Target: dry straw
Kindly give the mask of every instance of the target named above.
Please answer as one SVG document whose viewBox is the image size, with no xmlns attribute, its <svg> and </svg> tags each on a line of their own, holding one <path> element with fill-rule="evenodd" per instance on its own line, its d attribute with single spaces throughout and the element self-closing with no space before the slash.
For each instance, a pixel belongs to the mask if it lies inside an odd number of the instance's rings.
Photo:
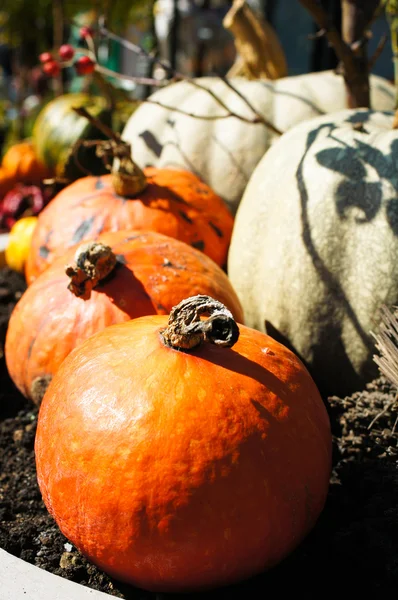
<svg viewBox="0 0 398 600">
<path fill-rule="evenodd" d="M 380 310 L 381 322 L 379 333 L 377 334 L 372 333 L 376 341 L 376 348 L 381 355 L 374 355 L 374 360 L 378 366 L 382 374 L 390 380 L 398 388 L 398 312 L 395 306 L 393 314 L 384 304 Z"/>
</svg>

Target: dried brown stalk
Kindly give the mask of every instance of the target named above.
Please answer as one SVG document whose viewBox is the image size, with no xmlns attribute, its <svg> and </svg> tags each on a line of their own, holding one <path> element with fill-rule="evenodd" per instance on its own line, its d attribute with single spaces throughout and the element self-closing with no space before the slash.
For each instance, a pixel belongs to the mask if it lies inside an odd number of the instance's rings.
<svg viewBox="0 0 398 600">
<path fill-rule="evenodd" d="M 83 107 L 73 107 L 73 111 L 77 113 L 78 115 L 83 117 L 87 119 L 91 124 L 102 132 L 108 138 L 113 140 L 117 143 L 121 143 L 122 140 L 120 134 L 116 133 L 109 127 L 103 123 L 98 119 L 94 117 Z"/>
<path fill-rule="evenodd" d="M 244 0 L 234 0 L 232 6 L 224 18 L 223 26 L 233 34 L 238 55 L 237 59 L 228 73 L 228 77 L 243 76 L 249 79 L 267 79 L 274 80 L 287 75 L 287 61 L 281 44 L 275 31 L 269 23 L 257 15 Z"/>
<path fill-rule="evenodd" d="M 381 323 L 379 333 L 372 334 L 376 341 L 376 348 L 380 354 L 374 356 L 374 360 L 378 366 L 382 374 L 390 380 L 394 385 L 398 387 L 398 327 L 397 312 L 393 313 L 383 304 L 380 311 Z"/>
</svg>

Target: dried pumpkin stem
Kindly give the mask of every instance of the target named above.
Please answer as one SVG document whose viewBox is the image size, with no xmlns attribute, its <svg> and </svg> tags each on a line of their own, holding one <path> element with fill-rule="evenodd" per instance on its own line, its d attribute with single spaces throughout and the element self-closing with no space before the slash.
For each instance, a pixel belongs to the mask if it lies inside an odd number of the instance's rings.
<svg viewBox="0 0 398 600">
<path fill-rule="evenodd" d="M 111 170 L 112 174 L 112 182 L 115 192 L 120 196 L 129 198 L 133 198 L 145 190 L 148 185 L 147 178 L 142 170 L 131 158 L 131 153 L 130 146 L 126 144 L 125 146 L 118 145 L 115 149 L 114 154 L 115 159 Z"/>
<path fill-rule="evenodd" d="M 77 250 L 75 256 L 75 264 L 66 266 L 66 275 L 71 278 L 68 289 L 77 296 L 85 300 L 90 298 L 92 289 L 103 279 L 111 273 L 116 264 L 117 260 L 115 255 L 110 247 L 98 242 L 90 242 L 80 246 Z"/>
<path fill-rule="evenodd" d="M 233 4 L 223 20 L 223 26 L 233 34 L 238 55 L 234 64 L 228 73 L 227 77 L 242 76 L 252 79 L 257 79 L 261 78 L 275 80 L 288 75 L 287 64 L 284 52 L 278 37 L 272 26 L 252 10 L 245 0 L 233 0 Z"/>
<path fill-rule="evenodd" d="M 92 125 L 96 127 L 110 139 L 103 141 L 102 140 L 78 141 L 85 146 L 96 145 L 96 153 L 103 161 L 105 165 L 112 173 L 113 177 L 112 182 L 116 193 L 120 196 L 133 198 L 145 190 L 148 184 L 145 174 L 133 160 L 131 156 L 131 145 L 121 139 L 120 135 L 114 132 L 97 118 L 92 116 L 84 107 L 74 107 L 73 109 L 78 115 L 87 119 Z"/>
<path fill-rule="evenodd" d="M 197 295 L 184 300 L 171 309 L 167 328 L 162 331 L 161 335 L 166 345 L 176 349 L 190 350 L 198 346 L 204 341 L 223 347 L 231 347 L 236 343 L 239 337 L 239 329 L 230 311 L 220 302 L 206 295 Z M 209 315 L 208 320 L 200 320 L 202 315 Z"/>
</svg>

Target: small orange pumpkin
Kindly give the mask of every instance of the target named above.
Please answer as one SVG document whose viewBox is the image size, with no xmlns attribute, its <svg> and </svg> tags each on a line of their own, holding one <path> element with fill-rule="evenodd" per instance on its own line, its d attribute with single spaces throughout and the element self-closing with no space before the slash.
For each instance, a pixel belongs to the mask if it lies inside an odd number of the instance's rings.
<svg viewBox="0 0 398 600">
<path fill-rule="evenodd" d="M 199 293 L 211 294 L 228 306 L 238 321 L 243 322 L 243 314 L 237 297 L 226 275 L 211 259 L 184 243 L 155 232 L 120 232 L 101 234 L 96 242 L 83 244 L 71 249 L 51 265 L 26 291 L 16 306 L 11 316 L 7 333 L 5 351 L 8 370 L 13 381 L 24 395 L 39 403 L 47 384 L 69 352 L 94 333 L 109 325 L 149 314 L 168 314 L 172 307 L 186 296 Z M 67 268 L 65 273 L 65 265 L 76 260 L 76 265 Z"/>
<path fill-rule="evenodd" d="M 26 277 L 29 284 L 53 261 L 56 255 L 62 253 L 69 247 L 87 239 L 95 239 L 101 232 L 132 229 L 152 230 L 186 242 L 207 254 L 219 265 L 225 264 L 233 226 L 233 218 L 223 200 L 195 175 L 189 172 L 166 169 L 146 168 L 144 172 L 144 179 L 131 189 L 124 179 L 121 183 L 114 174 L 97 177 L 91 176 L 79 179 L 61 191 L 40 214 L 38 226 L 33 237 L 31 249 L 26 268 Z"/>
<path fill-rule="evenodd" d="M 0 203 L 3 198 L 14 186 L 16 182 L 14 175 L 10 173 L 10 172 L 0 165 Z"/>
<path fill-rule="evenodd" d="M 49 170 L 37 157 L 33 144 L 30 141 L 26 140 L 11 146 L 4 155 L 2 161 L 1 166 L 14 180 L 14 182 L 18 182 L 34 184 L 40 184 L 42 180 L 51 175 Z"/>
<path fill-rule="evenodd" d="M 38 480 L 45 504 L 66 537 L 94 563 L 114 577 L 146 589 L 165 592 L 194 590 L 232 583 L 275 565 L 296 547 L 313 526 L 323 508 L 327 494 L 331 465 L 331 436 L 328 415 L 315 384 L 298 357 L 266 334 L 235 323 L 226 308 L 206 296 L 195 296 L 174 307 L 168 323 L 167 316 L 147 316 L 107 328 L 93 336 L 66 358 L 49 386 L 40 409 L 35 447 Z"/>
</svg>

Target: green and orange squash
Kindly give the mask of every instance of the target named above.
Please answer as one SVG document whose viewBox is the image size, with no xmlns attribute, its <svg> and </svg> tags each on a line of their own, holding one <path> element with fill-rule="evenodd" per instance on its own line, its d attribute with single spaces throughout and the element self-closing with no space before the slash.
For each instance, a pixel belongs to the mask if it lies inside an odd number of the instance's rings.
<svg viewBox="0 0 398 600">
<path fill-rule="evenodd" d="M 82 145 L 75 149 L 75 143 L 96 139 L 104 139 L 104 135 L 85 118 L 75 113 L 72 107 L 83 107 L 93 116 L 108 126 L 112 126 L 112 113 L 105 98 L 81 93 L 72 93 L 62 95 L 49 102 L 37 116 L 32 133 L 34 146 L 39 159 L 53 171 L 57 177 L 73 180 L 87 175 L 87 171 L 93 174 L 100 174 L 106 172 L 103 162 L 95 155 L 95 147 L 86 147 Z"/>
</svg>

